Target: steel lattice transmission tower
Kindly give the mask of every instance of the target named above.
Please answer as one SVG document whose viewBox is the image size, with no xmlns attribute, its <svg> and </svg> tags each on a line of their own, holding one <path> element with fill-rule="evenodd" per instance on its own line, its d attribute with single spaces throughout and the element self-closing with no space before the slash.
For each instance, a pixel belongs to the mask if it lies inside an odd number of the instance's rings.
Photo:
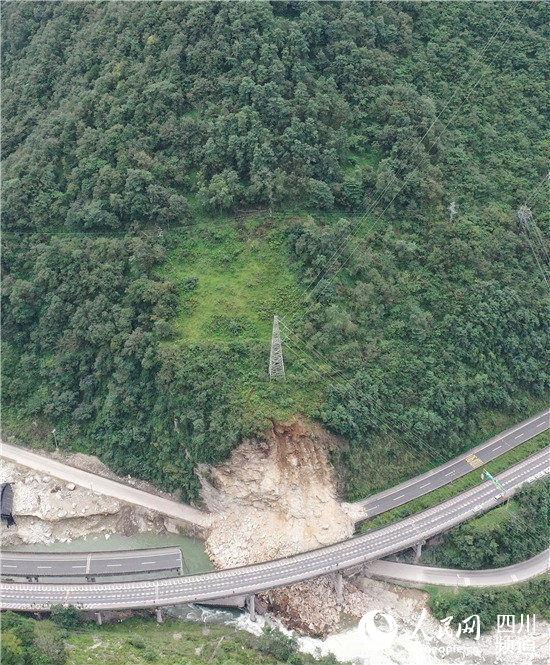
<svg viewBox="0 0 550 665">
<path fill-rule="evenodd" d="M 279 323 L 279 318 L 275 314 L 273 321 L 273 326 L 269 364 L 269 375 L 271 379 L 285 379 L 285 372 L 282 348 L 282 344 Z"/>
</svg>

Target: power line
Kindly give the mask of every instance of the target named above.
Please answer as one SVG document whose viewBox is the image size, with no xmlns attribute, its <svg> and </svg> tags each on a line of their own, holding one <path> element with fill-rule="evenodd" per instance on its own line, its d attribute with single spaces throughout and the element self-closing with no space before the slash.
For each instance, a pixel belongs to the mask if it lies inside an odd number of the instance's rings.
<svg viewBox="0 0 550 665">
<path fill-rule="evenodd" d="M 310 298 L 322 282 L 321 280 L 328 274 L 334 263 L 336 257 L 340 254 L 343 247 L 350 238 L 352 234 L 350 233 L 332 254 L 324 268 L 318 273 L 314 279 L 316 283 L 309 289 L 305 291 L 302 299 Z M 475 65 L 480 61 L 482 55 L 495 38 L 500 31 L 504 23 L 515 11 L 514 7 L 502 20 L 499 25 L 478 56 Z M 389 185 L 387 185 L 385 190 L 380 193 L 375 201 L 371 203 L 365 212 L 355 224 L 356 228 L 361 223 L 381 200 Z M 405 185 L 403 185 L 395 194 L 380 214 L 377 219 L 373 221 L 368 229 L 369 232 L 375 227 L 377 222 L 380 222 L 383 215 L 395 199 L 403 190 Z M 432 123 L 424 135 L 413 148 L 411 154 L 421 145 L 423 140 L 443 112 L 447 108 L 454 97 L 454 94 L 449 101 Z M 359 242 L 357 241 L 353 250 L 332 276 L 333 279 L 342 269 L 359 248 Z M 476 81 L 469 91 L 467 96 L 471 95 L 483 77 L 482 74 Z M 497 55 L 499 55 L 507 44 L 512 36 L 508 36 L 501 47 Z M 458 110 L 458 108 L 448 121 L 441 131 L 443 131 L 448 127 Z M 290 314 L 289 322 L 291 322 L 298 309 L 296 307 Z M 468 77 L 475 66 L 473 64 L 464 79 Z M 429 145 L 428 150 L 435 145 L 435 140 Z M 312 302 L 313 304 L 320 294 L 319 293 Z M 326 284 L 325 286 L 320 293 L 323 293 L 326 288 Z M 305 309 L 306 313 L 311 307 L 311 306 Z"/>
<path fill-rule="evenodd" d="M 324 385 L 335 390 L 343 389 L 351 386 L 351 381 L 346 379 L 325 360 L 325 362 L 333 370 L 335 374 L 341 376 L 344 380 L 340 383 L 327 383 L 326 379 L 306 358 L 306 353 L 296 349 L 286 336 L 285 343 L 295 355 L 301 359 L 305 366 L 318 375 Z M 375 416 L 371 412 L 370 420 L 380 427 L 380 425 L 386 436 L 398 446 L 399 444 L 391 432 L 398 430 L 405 432 L 402 426 L 398 425 L 396 421 L 392 421 L 386 416 L 379 414 Z M 410 439 L 415 442 L 419 450 L 436 462 L 440 462 L 441 458 L 436 456 L 433 449 L 428 445 L 410 433 L 407 433 Z M 357 398 L 360 402 L 361 397 L 358 393 Z M 289 332 L 285 326 L 285 335 Z"/>
<path fill-rule="evenodd" d="M 397 429 L 403 430 L 387 419 L 380 416 L 371 416 L 371 421 L 375 423 L 382 432 L 382 435 L 386 437 L 398 447 L 399 443 L 392 433 Z M 306 360 L 304 355 L 295 349 L 291 343 L 286 340 L 287 348 L 311 371 L 318 375 L 322 383 L 326 385 L 326 378 Z M 436 456 L 432 449 L 415 437 L 411 437 L 417 443 L 418 449 L 414 452 L 419 452 L 424 454 L 437 464 L 441 462 L 442 458 Z M 380 432 L 375 431 L 374 434 L 380 436 Z M 328 384 L 332 387 L 339 387 L 334 384 Z M 405 440 L 404 444 L 407 445 Z"/>
<path fill-rule="evenodd" d="M 328 365 L 334 374 L 343 380 L 338 384 L 330 383 L 327 385 L 335 390 L 351 387 L 353 379 L 349 379 L 340 371 L 335 369 L 327 359 L 316 349 L 312 349 L 304 342 L 299 339 L 291 330 L 288 325 L 281 321 L 281 325 L 286 337 L 285 341 L 292 346 L 289 340 L 290 335 L 295 340 L 295 344 L 300 346 L 303 351 L 298 351 L 291 347 L 292 352 L 299 357 L 308 354 L 314 353 L 318 360 L 324 364 Z M 412 437 L 422 451 L 438 462 L 433 453 L 433 449 L 418 439 Z M 387 418 L 379 415 L 374 417 L 371 412 L 370 419 L 380 426 L 382 422 L 385 426 L 391 423 Z M 548 286 L 548 281 L 541 266 L 529 236 L 527 237 L 538 265 Z M 533 217 L 530 211 L 525 204 L 519 208 L 524 219 Z M 306 361 L 302 357 L 302 361 L 321 378 L 322 382 L 326 385 L 326 378 L 324 377 Z M 530 198 L 539 190 L 546 180 L 543 180 L 532 190 Z M 393 423 L 391 425 L 393 430 L 397 429 L 404 431 L 402 427 Z M 397 442 L 388 432 L 388 436 L 397 444 Z"/>
</svg>

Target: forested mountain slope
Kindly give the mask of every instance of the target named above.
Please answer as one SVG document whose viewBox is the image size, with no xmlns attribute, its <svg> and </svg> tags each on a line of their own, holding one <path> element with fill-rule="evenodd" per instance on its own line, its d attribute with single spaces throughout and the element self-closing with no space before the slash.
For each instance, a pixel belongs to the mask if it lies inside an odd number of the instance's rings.
<svg viewBox="0 0 550 665">
<path fill-rule="evenodd" d="M 549 294 L 544 275 L 550 231 L 547 184 L 548 98 L 544 75 L 548 38 L 547 3 L 375 3 L 333 2 L 129 3 L 8 3 L 2 3 L 4 297 L 3 301 L 4 419 L 18 428 L 34 423 L 40 433 L 56 428 L 57 444 L 96 453 L 119 471 L 140 475 L 192 498 L 198 489 L 192 468 L 200 461 L 220 461 L 243 436 L 264 428 L 270 419 L 302 414 L 319 418 L 349 442 L 339 460 L 348 477 L 348 495 L 355 496 L 464 449 L 486 413 L 523 414 L 550 394 Z M 286 347 L 287 382 L 271 383 L 265 378 L 272 314 L 281 315 L 291 331 Z M 527 201 L 537 227 L 519 228 L 515 210 Z"/>
</svg>

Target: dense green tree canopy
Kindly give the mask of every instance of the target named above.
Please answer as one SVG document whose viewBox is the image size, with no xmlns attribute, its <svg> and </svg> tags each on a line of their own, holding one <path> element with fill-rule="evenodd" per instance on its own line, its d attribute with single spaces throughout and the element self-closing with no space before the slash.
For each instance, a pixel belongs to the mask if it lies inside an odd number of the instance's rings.
<svg viewBox="0 0 550 665">
<path fill-rule="evenodd" d="M 550 480 L 540 480 L 535 483 L 520 490 L 511 502 L 477 519 L 459 526 L 447 533 L 435 548 L 429 547 L 423 556 L 424 560 L 433 565 L 471 569 L 496 568 L 521 562 L 545 550 L 550 540 Z"/>
<path fill-rule="evenodd" d="M 271 409 L 291 415 L 295 404 L 350 440 L 341 458 L 351 497 L 372 488 L 369 463 L 376 446 L 395 476 L 409 470 L 402 461 L 406 450 L 430 463 L 466 447 L 465 435 L 481 413 L 523 413 L 550 388 L 548 291 L 543 276 L 549 221 L 541 179 L 549 167 L 544 155 L 548 97 L 543 74 L 548 36 L 544 3 L 449 3 L 261 2 L 2 3 L 4 294 L 4 405 L 18 424 L 35 422 L 41 433 L 57 428 L 59 445 L 97 453 L 118 470 L 144 476 L 190 497 L 198 491 L 193 469 L 199 461 L 220 461 L 244 435 L 264 426 Z M 176 262 L 183 273 L 192 263 L 194 242 L 206 258 L 222 246 L 222 229 L 230 229 L 242 247 L 255 241 L 265 248 L 276 238 L 278 271 L 312 294 L 288 308 L 292 330 L 306 345 L 304 366 L 289 361 L 288 382 L 277 389 L 265 386 L 266 340 L 254 337 L 252 322 L 218 310 L 205 327 L 215 328 L 225 315 L 232 338 L 228 344 L 186 334 L 176 323 L 204 305 L 206 282 L 220 288 L 215 271 L 190 274 L 178 285 L 165 267 Z M 533 211 L 537 228 L 519 229 L 514 212 L 526 200 Z M 258 210 L 261 222 L 252 234 L 240 214 Z M 239 257 L 224 246 L 222 267 L 230 272 Z M 331 364 L 318 375 L 307 368 L 320 357 Z M 268 322 L 274 313 L 260 301 L 257 314 Z M 252 277 L 245 283 L 250 292 L 259 287 Z"/>
<path fill-rule="evenodd" d="M 2 662 L 6 665 L 64 665 L 68 659 L 62 633 L 52 624 L 42 624 L 30 618 L 7 611 L 2 614 L 2 632 L 1 636 L 2 656 Z"/>
</svg>

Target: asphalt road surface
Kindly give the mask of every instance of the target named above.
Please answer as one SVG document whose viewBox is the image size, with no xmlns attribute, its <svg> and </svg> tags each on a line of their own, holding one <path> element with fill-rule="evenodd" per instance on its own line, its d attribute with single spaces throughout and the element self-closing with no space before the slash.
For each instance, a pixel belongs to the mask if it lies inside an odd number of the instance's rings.
<svg viewBox="0 0 550 665">
<path fill-rule="evenodd" d="M 550 474 L 550 447 L 496 476 L 506 491 L 503 496 L 489 480 L 434 507 L 395 523 L 360 536 L 326 547 L 285 558 L 253 565 L 189 576 L 147 581 L 103 584 L 30 584 L 8 583 L 2 585 L 1 607 L 5 609 L 37 610 L 47 609 L 53 604 L 68 604 L 91 610 L 150 607 L 221 598 L 253 593 L 342 570 L 403 550 L 497 505 L 524 484 Z"/>
<path fill-rule="evenodd" d="M 443 465 L 397 486 L 352 504 L 363 509 L 363 513 L 358 515 L 357 522 L 399 506 L 447 484 L 537 435 L 550 428 L 550 408 L 549 408 Z M 104 495 L 111 496 L 132 504 L 141 506 L 203 528 L 209 528 L 211 520 L 209 514 L 197 509 L 76 468 L 23 448 L 2 442 L 0 449 L 0 456 L 41 472 L 45 472 L 68 482 L 72 482 Z"/>
<path fill-rule="evenodd" d="M 128 503 L 141 506 L 201 528 L 208 528 L 210 524 L 210 515 L 202 511 L 192 507 L 133 487 L 77 468 L 49 458 L 26 449 L 2 442 L 0 454 L 5 458 L 22 465 L 89 489 L 97 493 L 117 498 Z"/>
<path fill-rule="evenodd" d="M 358 522 L 385 512 L 426 494 L 447 484 L 465 475 L 475 469 L 509 451 L 517 446 L 550 428 L 550 408 L 513 427 L 460 456 L 443 465 L 392 488 L 352 504 L 361 507 L 364 512 L 359 516 Z"/>
<path fill-rule="evenodd" d="M 369 562 L 365 566 L 366 572 L 376 577 L 420 583 L 459 587 L 477 586 L 476 587 L 509 585 L 528 580 L 550 570 L 550 548 L 525 561 L 509 566 L 495 569 L 477 570 L 466 570 L 428 567 L 381 560 Z"/>
<path fill-rule="evenodd" d="M 75 553 L 38 553 L 1 551 L 0 556 L 0 569 L 3 577 L 83 577 L 106 576 L 154 572 L 171 570 L 175 572 L 182 570 L 182 559 L 181 550 L 176 547 L 109 552 Z"/>
</svg>

